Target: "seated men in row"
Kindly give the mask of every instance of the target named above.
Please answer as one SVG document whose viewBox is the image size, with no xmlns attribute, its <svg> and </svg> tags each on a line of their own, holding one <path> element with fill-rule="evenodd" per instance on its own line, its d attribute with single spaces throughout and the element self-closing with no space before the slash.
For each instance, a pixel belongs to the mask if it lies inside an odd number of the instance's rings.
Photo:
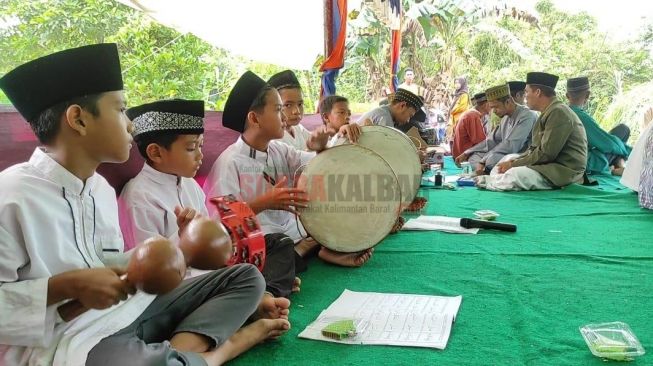
<svg viewBox="0 0 653 366">
<path fill-rule="evenodd" d="M 516 103 L 510 94 L 509 86 L 505 84 L 488 89 L 486 93 L 489 105 L 497 116 L 501 118 L 500 125 L 482 142 L 466 150 L 455 158 L 457 164 L 468 160 L 476 169 L 476 175 L 488 174 L 503 157 L 509 154 L 521 153 L 529 146 L 534 123 L 537 118 L 536 114 L 526 107 Z"/>
<path fill-rule="evenodd" d="M 626 125 L 620 124 L 614 127 L 609 133 L 602 129 L 599 125 L 584 109 L 590 97 L 590 84 L 587 77 L 570 78 L 567 82 L 567 96 L 570 108 L 575 112 L 583 124 L 586 131 L 588 143 L 588 156 L 586 172 L 589 174 L 611 173 L 620 176 L 623 171 L 625 161 L 628 157 L 631 151 L 631 147 L 626 144 L 630 136 L 630 130 Z"/>
<path fill-rule="evenodd" d="M 274 75 L 268 80 L 268 84 L 278 90 L 282 101 L 283 112 L 286 117 L 286 124 L 284 130 L 284 136 L 279 140 L 299 150 L 307 151 L 307 142 L 311 134 L 304 126 L 300 124 L 304 114 L 304 103 L 302 89 L 296 75 L 290 70 L 285 70 Z"/>
<path fill-rule="evenodd" d="M 390 99 L 389 104 L 378 107 L 362 115 L 356 123 L 360 125 L 378 125 L 392 127 L 408 123 L 413 116 L 423 107 L 423 101 L 421 98 L 407 90 L 403 89 L 398 89 Z"/>
<path fill-rule="evenodd" d="M 507 155 L 495 167 L 490 176 L 477 176 L 477 187 L 502 191 L 511 190 L 526 190 L 549 189 L 565 186 L 575 182 L 582 182 L 587 159 L 587 140 L 584 127 L 574 112 L 567 106 L 556 98 L 555 88 L 558 80 L 557 76 L 545 73 L 534 72 L 527 74 L 526 100 L 528 107 L 541 113 L 534 126 L 532 134 L 532 142 L 526 152 L 520 155 Z"/>
<path fill-rule="evenodd" d="M 484 141 L 486 137 L 485 128 L 483 124 L 483 119 L 489 114 L 490 110 L 489 104 L 485 93 L 478 93 L 472 97 L 474 107 L 463 113 L 454 128 L 455 129 L 452 148 L 452 156 L 456 157 L 459 156 L 468 149 Z"/>
<path fill-rule="evenodd" d="M 118 51 L 116 44 L 100 44 L 63 51 L 31 61 L 7 73 L 0 81 L 0 86 L 22 116 L 26 119 L 45 148 L 37 148 L 28 162 L 13 166 L 0 173 L 0 301 L 0 365 L 101 364 L 130 365 L 221 365 L 265 339 L 283 334 L 290 327 L 287 318 L 260 319 L 244 327 L 244 323 L 255 312 L 264 292 L 264 280 L 253 265 L 237 265 L 186 280 L 168 294 L 156 296 L 139 292 L 123 277 L 125 270 L 113 266 L 122 264 L 124 244 L 120 232 L 115 190 L 95 171 L 100 163 L 125 162 L 129 157 L 132 125 L 127 117 Z M 93 309 L 67 321 L 58 311 L 60 304 L 76 300 L 86 309 Z"/>
<path fill-rule="evenodd" d="M 232 90 L 225 105 L 223 116 L 223 125 L 242 134 L 237 141 L 226 149 L 215 162 L 203 187 L 208 198 L 212 197 L 232 194 L 248 203 L 257 216 L 265 234 L 284 234 L 295 243 L 296 272 L 300 272 L 306 267 L 303 258 L 317 250 L 319 257 L 326 261 L 343 266 L 361 266 L 371 257 L 371 250 L 355 253 L 338 253 L 322 247 L 313 240 L 306 240 L 296 211 L 297 207 L 306 207 L 307 199 L 305 191 L 293 187 L 295 176 L 299 171 L 316 153 L 325 149 L 330 136 L 324 125 L 313 132 L 307 142 L 308 149 L 315 152 L 300 151 L 277 140 L 283 136 L 285 117 L 282 112 L 281 100 L 277 91 L 254 73 L 248 71 L 242 75 Z M 340 132 L 345 131 L 347 126 L 343 126 Z"/>
</svg>

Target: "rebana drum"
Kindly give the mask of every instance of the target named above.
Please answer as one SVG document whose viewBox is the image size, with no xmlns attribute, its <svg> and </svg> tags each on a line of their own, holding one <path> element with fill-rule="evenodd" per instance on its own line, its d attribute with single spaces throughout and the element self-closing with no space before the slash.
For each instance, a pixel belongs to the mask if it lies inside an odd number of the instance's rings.
<svg viewBox="0 0 653 366">
<path fill-rule="evenodd" d="M 309 196 L 308 208 L 300 209 L 300 219 L 305 229 L 317 242 L 330 249 L 341 252 L 356 252 L 370 248 L 376 245 L 390 232 L 402 209 L 402 194 L 399 182 L 391 166 L 380 155 L 369 149 L 355 144 L 345 144 L 328 149 L 320 153 L 307 164 L 298 180 L 297 187 L 306 190 Z"/>
</svg>

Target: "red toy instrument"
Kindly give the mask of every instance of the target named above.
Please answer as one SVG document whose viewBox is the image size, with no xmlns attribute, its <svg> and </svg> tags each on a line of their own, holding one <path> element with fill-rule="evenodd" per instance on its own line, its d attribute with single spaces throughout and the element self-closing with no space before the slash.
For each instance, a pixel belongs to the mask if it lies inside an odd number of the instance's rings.
<svg viewBox="0 0 653 366">
<path fill-rule="evenodd" d="M 216 206 L 220 220 L 230 235 L 233 245 L 234 255 L 228 263 L 230 265 L 241 263 L 249 263 L 255 265 L 258 269 L 262 271 L 265 261 L 266 252 L 264 235 L 255 214 L 245 202 L 239 201 L 232 195 L 211 198 L 210 202 Z"/>
</svg>

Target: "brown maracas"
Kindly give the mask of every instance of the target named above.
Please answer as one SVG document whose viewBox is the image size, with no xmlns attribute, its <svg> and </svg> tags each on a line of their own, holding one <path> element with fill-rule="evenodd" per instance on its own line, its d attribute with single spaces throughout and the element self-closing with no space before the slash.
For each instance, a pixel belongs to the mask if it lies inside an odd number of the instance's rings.
<svg viewBox="0 0 653 366">
<path fill-rule="evenodd" d="M 213 270 L 225 267 L 233 255 L 231 238 L 221 223 L 204 216 L 197 216 L 187 226 L 182 233 L 179 243 L 179 247 L 183 253 L 186 260 L 186 264 L 191 267 L 202 270 Z"/>
<path fill-rule="evenodd" d="M 144 292 L 152 294 L 164 294 L 176 288 L 184 279 L 186 271 L 186 265 L 182 251 L 168 240 L 162 237 L 155 237 L 147 240 L 135 248 L 128 263 L 126 281 Z M 58 311 L 63 320 L 70 321 L 88 310 L 79 300 L 73 300 L 58 306 Z"/>
<path fill-rule="evenodd" d="M 168 240 L 161 237 L 155 237 L 147 240 L 135 249 L 132 255 L 127 268 L 127 280 L 137 288 L 147 293 L 154 294 L 164 294 L 174 289 L 181 283 L 185 276 L 186 272 L 186 265 L 182 251 Z"/>
</svg>

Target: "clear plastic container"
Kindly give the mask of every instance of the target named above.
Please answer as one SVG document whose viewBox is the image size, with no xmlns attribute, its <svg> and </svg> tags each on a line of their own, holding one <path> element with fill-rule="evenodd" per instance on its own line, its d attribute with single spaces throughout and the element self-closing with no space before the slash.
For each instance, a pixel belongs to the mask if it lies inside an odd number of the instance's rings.
<svg viewBox="0 0 653 366">
<path fill-rule="evenodd" d="M 641 344 L 633 332 L 627 324 L 622 322 L 609 322 L 611 323 L 590 324 L 580 327 L 579 329 L 592 354 L 598 357 L 621 361 L 628 361 L 638 356 L 644 355 L 645 351 Z"/>
</svg>

